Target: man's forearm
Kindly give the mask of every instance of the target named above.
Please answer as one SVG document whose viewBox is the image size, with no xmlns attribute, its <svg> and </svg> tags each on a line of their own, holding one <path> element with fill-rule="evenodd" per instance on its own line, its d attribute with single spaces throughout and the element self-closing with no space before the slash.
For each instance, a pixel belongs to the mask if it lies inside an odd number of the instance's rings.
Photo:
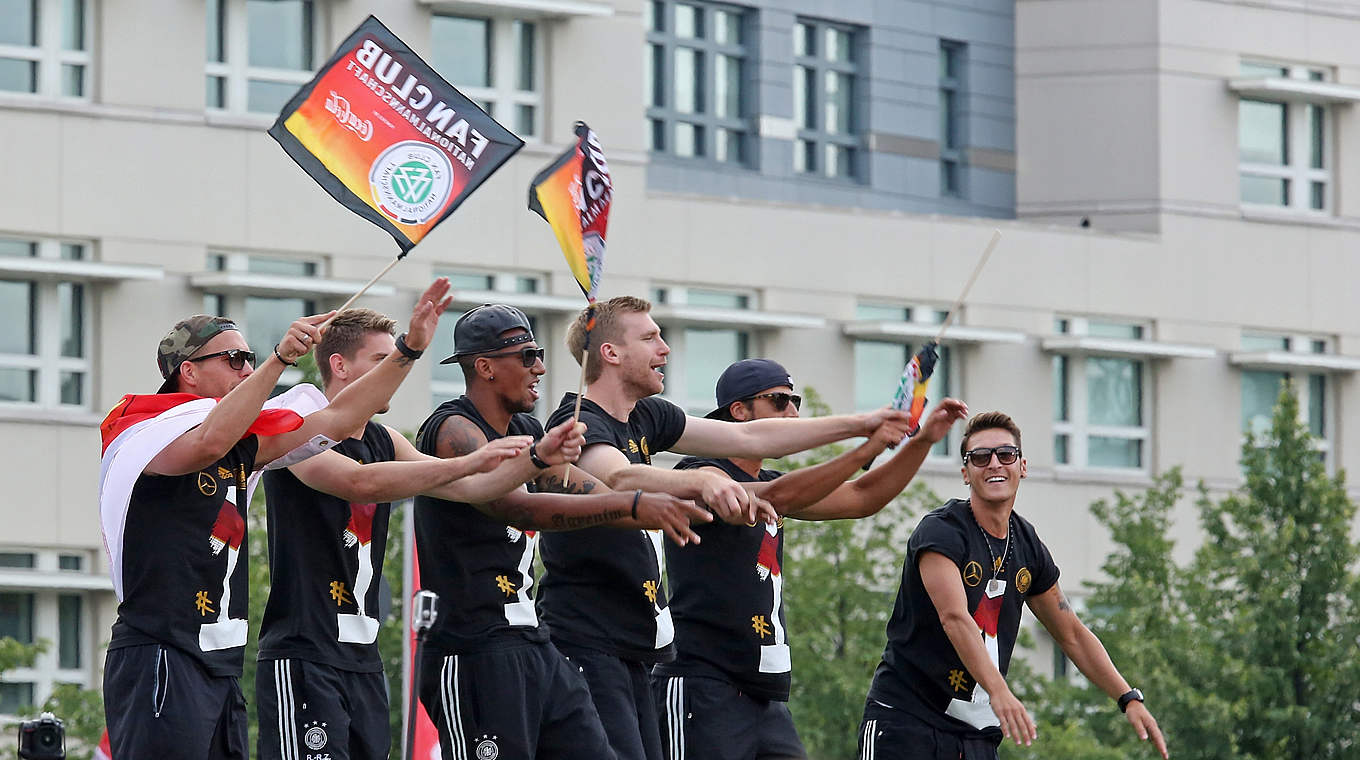
<svg viewBox="0 0 1360 760">
<path fill-rule="evenodd" d="M 463 465 L 464 475 L 454 475 L 452 479 L 423 492 L 427 495 L 450 501 L 479 504 L 499 499 L 535 477 L 541 472 L 526 453 L 522 452 L 518 456 L 504 461 L 489 473 L 466 474 L 471 470 L 471 466 Z M 460 457 L 443 461 L 453 463 L 464 459 Z"/>
<path fill-rule="evenodd" d="M 1071 643 L 1060 642 L 1063 651 L 1084 676 L 1114 700 L 1128 691 L 1130 687 L 1128 683 L 1121 675 L 1096 635 L 1082 624 Z"/>
<path fill-rule="evenodd" d="M 729 457 L 764 458 L 777 458 L 848 438 L 864 434 L 864 422 L 856 416 L 839 415 L 805 419 L 770 418 L 743 423 L 740 427 L 740 434 L 732 437 L 735 450 L 722 454 Z"/>
<path fill-rule="evenodd" d="M 355 382 L 344 388 L 328 406 L 310 416 L 308 420 L 317 417 L 318 428 L 313 431 L 338 440 L 361 427 L 374 415 L 385 407 L 414 364 L 414 360 L 394 351 L 379 365 Z"/>
<path fill-rule="evenodd" d="M 477 507 L 486 514 L 505 523 L 524 530 L 567 531 L 614 524 L 632 526 L 637 524 L 630 518 L 634 496 L 633 492 L 616 492 L 586 495 L 547 493 L 531 493 L 518 489 L 499 499 Z"/>
<path fill-rule="evenodd" d="M 756 491 L 756 495 L 772 503 L 780 514 L 790 514 L 826 498 L 858 470 L 873 459 L 875 448 L 871 443 L 867 442 L 852 450 L 815 466 L 800 468 L 766 484 Z"/>
<path fill-rule="evenodd" d="M 703 491 L 703 479 L 699 472 L 684 470 L 668 470 L 646 465 L 635 464 L 617 470 L 604 482 L 614 491 L 642 491 L 668 493 L 679 498 L 690 499 L 701 498 Z"/>
<path fill-rule="evenodd" d="M 272 355 L 248 377 L 222 398 L 212 409 L 197 429 L 200 443 L 205 447 L 225 452 L 245 435 L 246 431 L 257 418 L 263 405 L 276 385 L 285 365 Z"/>
<path fill-rule="evenodd" d="M 874 513 L 902 491 L 911 481 L 928 455 L 933 444 L 918 436 L 909 440 L 886 462 L 872 469 L 864 475 L 852 482 L 851 486 L 863 509 L 861 513 Z"/>
<path fill-rule="evenodd" d="M 982 641 L 976 622 L 970 616 L 960 615 L 941 618 L 941 623 L 953 647 L 971 676 L 990 694 L 1000 694 L 1001 690 L 1009 688 L 997 666 L 991 659 Z"/>
</svg>

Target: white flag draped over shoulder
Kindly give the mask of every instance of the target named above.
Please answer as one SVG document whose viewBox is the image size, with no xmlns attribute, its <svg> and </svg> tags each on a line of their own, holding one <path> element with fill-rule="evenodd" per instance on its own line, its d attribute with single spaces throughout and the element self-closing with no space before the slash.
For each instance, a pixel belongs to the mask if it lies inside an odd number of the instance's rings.
<svg viewBox="0 0 1360 760">
<path fill-rule="evenodd" d="M 113 586 L 119 600 L 123 600 L 122 557 L 123 536 L 130 500 L 135 483 L 149 463 L 178 437 L 203 422 L 219 400 L 184 394 L 126 395 L 101 424 L 104 448 L 100 476 L 100 514 L 105 547 L 109 557 Z M 248 434 L 273 435 L 297 429 L 302 423 L 302 418 L 326 406 L 328 401 L 315 386 L 302 382 L 265 403 L 261 414 L 248 430 Z M 325 450 L 332 442 L 319 437 L 270 464 L 270 469 L 290 465 Z M 250 475 L 245 503 L 249 504 L 260 473 Z"/>
</svg>

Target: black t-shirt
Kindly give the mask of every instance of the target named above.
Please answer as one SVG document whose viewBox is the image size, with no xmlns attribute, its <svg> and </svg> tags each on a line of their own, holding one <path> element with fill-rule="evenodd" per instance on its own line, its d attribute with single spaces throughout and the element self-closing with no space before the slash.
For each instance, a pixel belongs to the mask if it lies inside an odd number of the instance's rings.
<svg viewBox="0 0 1360 760">
<path fill-rule="evenodd" d="M 200 661 L 210 674 L 241 677 L 247 632 L 248 589 L 247 574 L 247 475 L 253 471 L 259 441 L 253 434 L 237 443 L 222 459 L 198 472 L 177 476 L 141 475 L 135 483 L 128 507 L 121 551 L 123 594 L 113 626 L 109 649 L 157 643 L 173 646 Z"/>
<path fill-rule="evenodd" d="M 1008 551 L 1003 540 L 987 537 L 973 518 L 968 500 L 955 499 L 925 515 L 910 538 L 895 606 L 887 627 L 887 646 L 869 691 L 869 698 L 894 708 L 903 709 L 944 730 L 999 742 L 1002 736 L 987 695 L 968 672 L 948 638 L 920 576 L 919 562 L 923 552 L 936 552 L 952 560 L 960 569 L 971 614 L 986 648 L 1002 675 L 1006 674 L 1014 648 L 1025 598 L 1044 593 L 1058 581 L 1059 568 L 1029 522 L 1012 511 Z M 1001 594 L 989 599 L 986 592 L 993 577 L 993 557 L 1003 565 L 996 578 L 1006 586 Z"/>
<path fill-rule="evenodd" d="M 667 541 L 665 552 L 672 611 L 676 632 L 676 662 L 656 667 L 658 675 L 700 675 L 727 679 L 748 694 L 761 699 L 788 701 L 791 667 L 783 600 L 783 518 L 773 527 L 762 522 L 751 526 L 715 522 L 694 527 L 702 542 L 681 547 Z M 782 475 L 779 471 L 763 469 L 754 478 L 730 460 L 687 457 L 677 464 L 675 469 L 719 468 L 737 482 L 769 482 Z"/>
<path fill-rule="evenodd" d="M 262 622 L 258 656 L 259 660 L 297 658 L 355 672 L 382 672 L 382 663 L 376 642 L 380 622 L 377 613 L 391 504 L 358 504 L 311 489 L 286 468 L 265 472 L 263 479 L 266 494 L 271 586 Z M 361 439 L 346 438 L 332 449 L 362 464 L 392 461 L 396 454 L 389 431 L 378 423 L 368 422 Z"/>
<path fill-rule="evenodd" d="M 608 653 L 621 658 L 649 663 L 672 660 L 674 631 L 663 583 L 661 566 L 663 534 L 659 532 L 600 527 L 544 535 L 541 551 L 546 571 L 538 606 L 555 640 Z M 650 464 L 651 453 L 667 450 L 679 440 L 685 428 L 686 416 L 675 404 L 653 396 L 637 402 L 626 423 L 618 420 L 589 399 L 582 399 L 580 420 L 587 424 L 586 445 L 606 443 L 622 452 L 632 464 Z M 551 427 L 571 418 L 577 395 L 568 392 L 548 422 Z"/>
<path fill-rule="evenodd" d="M 419 495 L 415 500 L 415 528 L 421 587 L 439 595 L 437 617 L 425 640 L 452 653 L 465 653 L 548 640 L 546 629 L 539 624 L 531 589 L 535 583 L 533 561 L 538 539 L 536 531 L 522 531 L 487 516 L 472 505 Z M 503 437 L 483 417 L 466 395 L 441 404 L 420 427 L 416 446 L 426 454 L 435 455 L 438 429 L 452 416 L 461 416 L 474 422 L 490 441 Z M 530 435 L 536 440 L 543 436 L 543 425 L 529 414 L 513 414 L 506 435 Z"/>
</svg>

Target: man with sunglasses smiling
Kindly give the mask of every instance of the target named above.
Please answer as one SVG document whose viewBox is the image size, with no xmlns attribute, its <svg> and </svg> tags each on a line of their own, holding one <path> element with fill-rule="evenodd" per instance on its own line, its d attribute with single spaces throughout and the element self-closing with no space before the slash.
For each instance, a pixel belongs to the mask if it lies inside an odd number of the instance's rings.
<svg viewBox="0 0 1360 760">
<path fill-rule="evenodd" d="M 782 516 L 775 524 L 736 525 L 717 523 L 695 529 L 704 541 L 683 549 L 665 547 L 675 631 L 676 661 L 658 664 L 653 671 L 653 690 L 660 705 L 666 759 L 748 760 L 807 757 L 787 707 L 791 683 L 791 665 L 783 601 L 783 517 L 805 520 L 855 519 L 874 515 L 908 485 L 931 449 L 967 411 L 961 402 L 945 398 L 923 422 L 920 431 L 885 463 L 852 481 L 845 482 L 904 433 L 893 424 L 883 424 L 865 443 L 831 460 L 786 474 L 762 467 L 762 459 L 685 457 L 675 469 L 706 472 L 751 486 L 752 493 L 773 503 Z M 800 401 L 785 367 L 769 359 L 748 359 L 734 363 L 723 372 L 716 385 L 717 406 L 708 418 L 743 423 L 764 419 L 798 417 Z"/>
<path fill-rule="evenodd" d="M 395 342 L 398 350 L 328 404 L 314 387 L 302 385 L 266 403 L 283 370 L 311 350 L 329 313 L 296 320 L 256 371 L 246 342 L 234 322 L 202 314 L 179 322 L 158 345 L 157 361 L 164 383 L 156 396 L 125 396 L 100 426 L 105 449 L 100 488 L 101 519 L 114 587 L 120 602 L 106 660 L 104 682 L 106 716 L 114 756 L 129 758 L 247 758 L 245 704 L 239 686 L 247 633 L 246 510 L 258 470 L 275 461 L 282 465 L 319 453 L 361 426 L 385 405 L 432 337 L 450 285 L 441 277 L 419 298 L 406 333 Z"/>
<path fill-rule="evenodd" d="M 969 499 L 954 499 L 925 516 L 910 537 L 895 606 L 887 627 L 887 646 L 868 693 L 859 741 L 861 757 L 882 760 L 994 760 L 1003 737 L 1028 746 L 1036 737 L 1036 724 L 1005 682 L 1025 603 L 1071 660 L 1089 680 L 1112 697 L 1142 740 L 1150 740 L 1163 759 L 1168 756 L 1165 741 L 1139 690 L 1131 688 L 1117 670 L 1098 638 L 1080 621 L 1058 585 L 1059 569 L 1031 524 L 1013 510 L 1019 486 L 1027 472 L 1018 425 L 1006 413 L 988 412 L 969 419 L 960 446 L 963 482 L 969 487 Z"/>
<path fill-rule="evenodd" d="M 893 425 L 892 445 L 905 434 L 907 414 L 887 409 L 867 414 L 801 419 L 763 419 L 741 424 L 688 416 L 678 406 L 657 396 L 663 389 L 663 374 L 669 349 L 645 299 L 625 295 L 595 304 L 584 371 L 588 389 L 581 402 L 581 420 L 587 423 L 586 446 L 577 465 L 612 488 L 665 491 L 681 498 L 701 499 L 722 520 L 744 524 L 756 521 L 760 501 L 728 477 L 701 470 L 680 471 L 650 466 L 652 454 L 668 450 L 697 456 L 759 458 L 782 456 L 830 442 L 874 433 L 882 424 Z M 662 741 L 650 676 L 651 666 L 674 659 L 674 629 L 661 570 L 661 537 L 641 532 L 594 529 L 544 537 L 542 552 L 546 571 L 539 605 L 556 643 L 583 670 L 619 760 L 654 760 L 662 756 Z M 574 358 L 582 359 L 592 312 L 582 311 L 569 330 L 566 343 Z M 566 393 L 549 422 L 571 418 L 577 395 Z"/>
<path fill-rule="evenodd" d="M 696 538 L 688 524 L 710 520 L 706 512 L 673 496 L 632 491 L 614 493 L 581 471 L 573 470 L 566 488 L 567 468 L 539 458 L 531 447 L 528 486 L 484 505 L 450 495 L 423 495 L 416 498 L 415 524 L 421 586 L 439 594 L 439 612 L 420 652 L 422 703 L 438 730 L 444 758 L 592 760 L 613 757 L 601 721 L 580 674 L 553 645 L 535 610 L 533 561 L 540 531 L 565 531 L 605 525 L 622 533 L 654 528 L 681 544 Z M 421 426 L 416 442 L 421 451 L 441 457 L 466 456 L 513 434 L 541 439 L 544 427 L 532 415 L 545 356 L 523 311 L 501 303 L 472 308 L 454 325 L 454 353 L 444 363 L 459 363 L 466 383 L 466 395 L 441 404 Z M 567 418 L 546 434 L 573 431 L 578 449 L 584 426 Z"/>
</svg>

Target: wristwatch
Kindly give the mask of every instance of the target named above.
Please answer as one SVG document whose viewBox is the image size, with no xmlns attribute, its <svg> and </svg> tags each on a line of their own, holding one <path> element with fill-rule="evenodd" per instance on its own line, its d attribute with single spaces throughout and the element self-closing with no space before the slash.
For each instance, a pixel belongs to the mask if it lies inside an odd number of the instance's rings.
<svg viewBox="0 0 1360 760">
<path fill-rule="evenodd" d="M 1132 701 L 1145 702 L 1143 692 L 1136 688 L 1132 688 L 1127 692 L 1120 696 L 1117 701 L 1118 706 L 1121 712 L 1126 712 L 1128 706 Z"/>
<path fill-rule="evenodd" d="M 539 469 L 546 469 L 550 467 L 550 465 L 539 457 L 536 451 L 536 442 L 534 445 L 529 447 L 529 457 L 532 463 Z"/>
</svg>

